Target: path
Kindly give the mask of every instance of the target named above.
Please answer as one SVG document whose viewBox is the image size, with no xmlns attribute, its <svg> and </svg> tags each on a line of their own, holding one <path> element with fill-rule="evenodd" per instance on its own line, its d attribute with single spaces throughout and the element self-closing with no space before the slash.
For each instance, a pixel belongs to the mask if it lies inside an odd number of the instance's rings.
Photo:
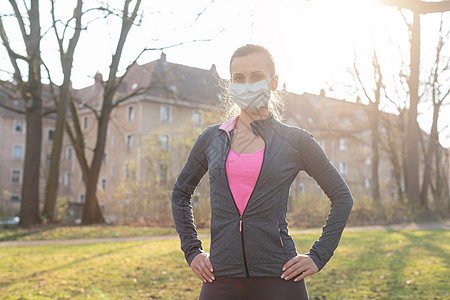
<svg viewBox="0 0 450 300">
<path fill-rule="evenodd" d="M 0 242 L 0 247 L 13 246 L 45 245 L 54 245 L 77 244 L 113 242 L 154 241 L 178 239 L 178 235 L 166 235 L 162 236 L 146 236 L 134 237 L 112 238 L 99 238 L 81 239 L 59 240 L 43 240 L 21 241 L 10 241 Z M 344 232 L 380 230 L 450 230 L 450 221 L 443 223 L 416 224 L 416 223 L 397 225 L 384 225 L 368 226 L 346 227 Z M 290 234 L 312 233 L 315 232 L 320 233 L 321 228 L 309 228 L 311 229 L 294 230 L 290 230 Z M 209 234 L 200 234 L 199 238 L 209 238 Z"/>
</svg>

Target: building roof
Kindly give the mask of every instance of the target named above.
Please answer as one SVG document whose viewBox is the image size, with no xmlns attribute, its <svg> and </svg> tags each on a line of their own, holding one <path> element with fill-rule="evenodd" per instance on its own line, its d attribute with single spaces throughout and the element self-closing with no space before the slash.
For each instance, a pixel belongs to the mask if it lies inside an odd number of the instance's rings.
<svg viewBox="0 0 450 300">
<path fill-rule="evenodd" d="M 117 91 L 119 97 L 131 94 L 138 89 L 147 88 L 144 96 L 155 97 L 167 99 L 188 101 L 194 104 L 203 104 L 217 106 L 221 98 L 220 78 L 217 73 L 214 65 L 208 70 L 167 62 L 166 55 L 162 53 L 161 58 L 157 60 L 141 65 L 137 64 L 131 67 Z M 100 105 L 103 91 L 102 84 L 103 80 L 101 75 L 97 73 L 94 85 L 78 90 L 74 90 L 74 95 L 83 101 L 94 107 Z"/>
</svg>

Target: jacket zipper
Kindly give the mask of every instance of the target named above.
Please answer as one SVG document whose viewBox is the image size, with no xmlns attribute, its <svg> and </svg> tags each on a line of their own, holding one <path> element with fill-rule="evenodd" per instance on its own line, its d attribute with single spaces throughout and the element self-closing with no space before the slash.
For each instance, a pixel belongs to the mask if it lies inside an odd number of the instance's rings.
<svg viewBox="0 0 450 300">
<path fill-rule="evenodd" d="M 228 178 L 226 172 L 226 163 L 231 147 L 231 137 L 228 135 L 230 143 L 225 158 L 224 168 L 225 172 L 225 176 L 229 192 L 233 200 L 234 205 L 238 214 L 239 214 L 240 220 L 239 228 L 241 236 L 241 243 L 242 247 L 243 259 L 246 275 L 246 277 L 249 277 L 249 273 L 247 261 L 246 256 L 245 246 L 244 235 L 243 216 L 246 210 L 258 183 L 258 182 L 260 178 L 264 162 L 266 153 L 266 149 L 265 149 L 263 154 L 263 158 L 259 174 L 253 190 L 250 196 L 246 206 L 242 214 L 243 215 L 241 215 L 237 206 L 229 185 Z M 266 145 L 266 142 L 263 137 L 263 139 Z"/>
</svg>

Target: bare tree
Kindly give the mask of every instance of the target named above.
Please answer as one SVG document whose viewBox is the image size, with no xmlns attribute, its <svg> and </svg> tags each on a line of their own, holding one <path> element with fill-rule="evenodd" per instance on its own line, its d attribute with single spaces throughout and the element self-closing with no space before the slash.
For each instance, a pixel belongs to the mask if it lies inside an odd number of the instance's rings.
<svg viewBox="0 0 450 300">
<path fill-rule="evenodd" d="M 429 187 L 432 182 L 431 172 L 433 167 L 432 162 L 434 157 L 436 162 L 435 167 L 436 178 L 434 179 L 435 186 L 433 190 L 433 194 L 436 201 L 440 200 L 442 188 L 441 172 L 439 150 L 440 145 L 439 140 L 438 126 L 439 114 L 441 108 L 450 93 L 450 87 L 446 82 L 450 69 L 450 58 L 445 56 L 442 52 L 443 48 L 450 37 L 450 29 L 443 33 L 443 14 L 441 14 L 440 29 L 440 33 L 436 49 L 436 58 L 431 70 L 429 78 L 429 82 L 427 82 L 426 87 L 428 88 L 433 108 L 433 116 L 432 123 L 427 145 L 424 154 L 424 160 L 425 164 L 422 181 L 422 187 L 420 196 L 421 206 L 428 206 L 428 201 Z"/>
<path fill-rule="evenodd" d="M 380 116 L 380 101 L 383 84 L 383 79 L 375 48 L 373 51 L 372 63 L 374 84 L 375 86 L 372 92 L 369 91 L 362 79 L 356 63 L 356 53 L 354 56 L 353 71 L 358 83 L 362 89 L 365 96 L 369 101 L 368 117 L 370 121 L 371 143 L 371 170 L 372 184 L 371 188 L 373 201 L 381 208 L 380 201 L 379 166 L 380 155 L 379 144 L 380 136 L 379 138 Z"/>
<path fill-rule="evenodd" d="M 57 95 L 53 93 L 54 100 L 57 97 L 56 105 L 57 109 L 57 119 L 55 127 L 54 141 L 53 141 L 50 167 L 46 189 L 46 196 L 43 211 L 43 216 L 47 218 L 50 222 L 54 222 L 54 214 L 58 189 L 59 167 L 64 130 L 64 126 L 66 118 L 67 105 L 70 99 L 71 75 L 75 50 L 78 43 L 82 28 L 81 21 L 83 0 L 77 0 L 77 4 L 74 10 L 73 16 L 63 25 L 63 33 L 59 32 L 58 28 L 62 21 L 56 18 L 55 9 L 55 1 L 51 0 L 52 7 L 51 12 L 53 27 L 57 42 L 60 56 L 60 61 L 64 77 L 62 85 L 59 87 Z M 73 34 L 68 43 L 67 49 L 64 49 L 66 34 L 72 23 L 74 23 Z M 50 72 L 47 73 L 51 81 Z M 53 88 L 53 82 L 49 86 Z"/>
<path fill-rule="evenodd" d="M 30 7 L 27 7 L 26 3 L 23 4 L 26 12 L 22 12 L 17 1 L 9 0 L 10 5 L 13 11 L 12 15 L 17 21 L 25 48 L 25 53 L 20 54 L 18 49 L 13 49 L 4 24 L 5 15 L 0 16 L 0 34 L 3 44 L 7 51 L 12 66 L 14 70 L 14 85 L 17 91 L 20 95 L 25 107 L 26 127 L 26 146 L 23 170 L 22 191 L 22 199 L 19 216 L 21 226 L 27 226 L 40 223 L 41 219 L 39 213 L 39 179 L 41 152 L 42 128 L 42 98 L 41 65 L 40 47 L 41 39 L 39 5 L 39 0 L 30 0 Z M 26 74 L 20 66 L 21 62 L 25 62 L 28 73 Z"/>
</svg>

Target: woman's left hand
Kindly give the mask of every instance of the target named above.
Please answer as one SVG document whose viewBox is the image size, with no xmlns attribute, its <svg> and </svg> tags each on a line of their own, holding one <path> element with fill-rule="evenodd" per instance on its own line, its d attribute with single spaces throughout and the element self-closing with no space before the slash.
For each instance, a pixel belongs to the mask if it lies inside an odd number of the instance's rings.
<svg viewBox="0 0 450 300">
<path fill-rule="evenodd" d="M 314 262 L 310 256 L 304 255 L 298 254 L 298 255 L 289 260 L 283 267 L 283 273 L 281 276 L 282 279 L 289 280 L 295 277 L 294 281 L 299 281 L 305 278 L 318 272 L 319 271 L 317 266 Z"/>
</svg>

